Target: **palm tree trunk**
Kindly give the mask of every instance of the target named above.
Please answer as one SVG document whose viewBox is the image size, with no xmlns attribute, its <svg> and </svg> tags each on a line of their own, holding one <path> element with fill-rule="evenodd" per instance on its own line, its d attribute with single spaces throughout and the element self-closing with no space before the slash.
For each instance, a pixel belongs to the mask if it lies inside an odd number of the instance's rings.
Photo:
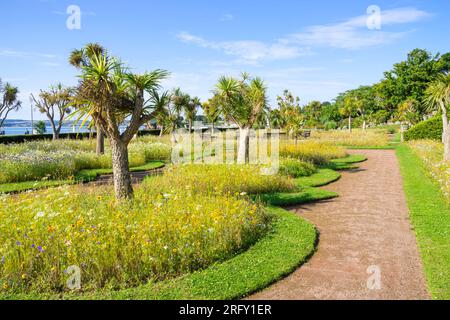
<svg viewBox="0 0 450 320">
<path fill-rule="evenodd" d="M 53 140 L 58 140 L 59 138 L 59 133 L 54 122 L 53 121 L 52 119 L 50 122 L 51 128 L 52 126 Z"/>
<path fill-rule="evenodd" d="M 366 131 L 367 123 L 366 125 L 366 120 L 364 120 L 363 123 L 363 131 Z"/>
<path fill-rule="evenodd" d="M 173 144 L 177 144 L 178 143 L 176 137 L 175 133 L 176 129 L 176 124 L 174 124 L 172 128 L 171 137 L 171 141 Z"/>
<path fill-rule="evenodd" d="M 96 128 L 96 134 L 97 132 L 96 140 L 97 138 L 96 145 L 96 154 L 99 155 L 103 155 L 104 153 L 104 141 L 105 139 L 103 131 L 100 125 L 97 125 Z"/>
<path fill-rule="evenodd" d="M 350 134 L 352 131 L 352 118 L 350 115 L 348 119 L 349 130 Z"/>
<path fill-rule="evenodd" d="M 239 139 L 238 152 L 237 163 L 240 164 L 247 164 L 249 161 L 249 142 L 250 128 L 244 127 L 239 129 Z"/>
<path fill-rule="evenodd" d="M 113 178 L 115 194 L 117 199 L 129 199 L 133 197 L 133 192 L 130 173 L 129 170 L 128 147 L 126 143 L 125 143 L 119 139 L 110 138 L 111 148 L 112 152 L 113 170 Z"/>
<path fill-rule="evenodd" d="M 401 137 L 401 141 L 402 143 L 406 140 L 404 138 L 405 126 L 402 122 L 400 127 Z"/>
<path fill-rule="evenodd" d="M 445 112 L 444 111 L 442 118 L 443 116 L 443 133 L 444 153 L 444 161 L 450 161 L 450 124 L 447 113 Z"/>
<path fill-rule="evenodd" d="M 159 136 L 162 137 L 164 132 L 164 126 L 161 126 L 160 129 L 161 130 Z"/>
</svg>

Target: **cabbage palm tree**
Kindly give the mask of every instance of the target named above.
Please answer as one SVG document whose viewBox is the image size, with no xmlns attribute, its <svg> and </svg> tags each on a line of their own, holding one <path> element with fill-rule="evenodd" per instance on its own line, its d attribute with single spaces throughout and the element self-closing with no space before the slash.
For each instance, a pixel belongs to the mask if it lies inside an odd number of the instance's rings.
<svg viewBox="0 0 450 320">
<path fill-rule="evenodd" d="M 186 117 L 188 121 L 188 128 L 189 132 L 192 132 L 193 124 L 194 121 L 197 114 L 198 108 L 201 107 L 201 103 L 199 98 L 198 97 L 190 98 L 188 95 L 188 101 L 186 105 L 184 106 L 184 110 Z"/>
<path fill-rule="evenodd" d="M 113 177 L 115 193 L 118 199 L 128 199 L 133 196 L 133 192 L 129 170 L 128 145 L 141 126 L 155 117 L 153 105 L 144 99 L 144 93 L 151 93 L 158 89 L 162 80 L 169 75 L 165 70 L 157 70 L 141 74 L 128 73 L 117 59 L 112 58 L 105 52 L 95 52 L 89 59 L 89 63 L 82 68 L 82 73 L 76 100 L 84 109 L 86 117 L 92 117 L 95 121 L 107 135 L 111 146 L 113 167 Z M 120 132 L 119 127 L 126 119 L 130 119 L 124 132 Z"/>
<path fill-rule="evenodd" d="M 105 53 L 105 48 L 97 43 L 88 43 L 84 48 L 80 49 L 73 50 L 70 55 L 69 59 L 69 63 L 73 66 L 80 70 L 89 66 L 91 58 L 95 55 L 100 55 Z M 93 120 L 91 125 L 95 125 L 97 134 L 96 139 L 96 151 L 97 155 L 104 154 L 104 145 L 105 135 L 101 128 L 100 124 L 95 123 L 95 119 L 91 119 Z"/>
<path fill-rule="evenodd" d="M 1 129 L 8 115 L 12 111 L 17 111 L 21 107 L 21 103 L 18 99 L 19 92 L 18 88 L 13 86 L 9 83 L 3 84 L 0 78 L 0 127 Z"/>
<path fill-rule="evenodd" d="M 216 123 L 219 119 L 221 114 L 220 103 L 216 97 L 214 97 L 205 102 L 202 104 L 202 108 L 205 116 L 207 120 L 211 125 L 212 129 L 212 133 L 214 136 L 215 132 L 215 125 Z"/>
<path fill-rule="evenodd" d="M 216 86 L 215 93 L 219 100 L 224 116 L 230 121 L 236 124 L 239 128 L 239 141 L 237 163 L 249 163 L 249 143 L 250 131 L 261 113 L 265 110 L 267 103 L 266 87 L 263 80 L 259 78 L 250 79 L 247 74 L 243 74 L 241 79 L 237 79 L 232 77 L 221 77 Z"/>
<path fill-rule="evenodd" d="M 167 131 L 166 127 L 167 123 L 167 119 L 170 114 L 170 105 L 172 97 L 170 93 L 166 91 L 161 94 L 156 90 L 153 90 L 151 93 L 150 103 L 152 104 L 154 111 L 156 123 L 160 126 L 161 130 L 160 135 L 161 136 Z"/>
<path fill-rule="evenodd" d="M 426 91 L 426 102 L 430 110 L 434 110 L 439 109 L 442 114 L 443 128 L 442 142 L 444 143 L 444 161 L 450 161 L 450 115 L 449 117 L 450 109 L 450 74 L 441 74 L 438 79 L 433 82 L 429 86 Z"/>
<path fill-rule="evenodd" d="M 31 98 L 40 112 L 45 114 L 49 120 L 53 133 L 53 140 L 59 139 L 60 132 L 63 124 L 66 117 L 71 111 L 70 104 L 72 96 L 72 88 L 67 88 L 65 87 L 60 83 L 55 86 L 53 86 L 47 91 L 42 90 L 37 98 L 31 93 Z"/>
<path fill-rule="evenodd" d="M 417 106 L 419 105 L 418 101 L 413 98 L 408 98 L 398 106 L 395 118 L 401 122 L 401 141 L 404 142 L 404 137 L 405 125 L 409 126 L 420 122 L 420 114 L 417 110 Z"/>
</svg>

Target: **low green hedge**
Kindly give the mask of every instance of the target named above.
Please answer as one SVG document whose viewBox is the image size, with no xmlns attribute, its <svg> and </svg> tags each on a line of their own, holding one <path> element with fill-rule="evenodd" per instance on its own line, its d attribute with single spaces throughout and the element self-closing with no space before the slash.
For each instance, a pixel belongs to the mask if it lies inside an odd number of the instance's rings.
<svg viewBox="0 0 450 320">
<path fill-rule="evenodd" d="M 21 143 L 29 141 L 51 140 L 54 136 L 51 134 L 35 134 L 33 135 L 14 135 L 0 136 L 0 144 Z M 86 139 L 90 137 L 95 138 L 97 133 L 82 132 L 84 133 L 61 133 L 59 136 L 60 139 Z M 160 134 L 160 129 L 152 129 L 150 130 L 141 130 L 138 132 L 138 136 L 152 135 L 156 136 Z"/>
<path fill-rule="evenodd" d="M 406 141 L 417 140 L 433 140 L 440 141 L 442 140 L 443 126 L 442 120 L 441 116 L 437 116 L 422 122 L 414 126 L 405 132 L 404 137 Z"/>
</svg>

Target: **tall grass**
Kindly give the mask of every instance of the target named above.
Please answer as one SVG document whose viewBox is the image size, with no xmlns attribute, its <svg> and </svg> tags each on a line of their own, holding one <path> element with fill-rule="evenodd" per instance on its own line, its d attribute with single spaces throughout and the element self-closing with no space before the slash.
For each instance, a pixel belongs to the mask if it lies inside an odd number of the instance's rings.
<svg viewBox="0 0 450 320">
<path fill-rule="evenodd" d="M 250 194 L 256 194 L 291 191 L 295 188 L 294 182 L 280 175 L 265 175 L 261 173 L 261 167 L 254 165 L 218 165 L 196 164 L 187 164 L 169 167 L 163 176 L 147 180 L 144 187 L 149 189 L 170 190 L 174 188 L 178 188 L 190 190 L 194 193 L 211 194 L 237 194 L 241 193 Z"/>
<path fill-rule="evenodd" d="M 298 159 L 299 160 L 312 163 L 319 165 L 326 164 L 332 159 L 343 158 L 347 156 L 345 148 L 337 146 L 332 145 L 329 143 L 318 141 L 309 140 L 305 141 L 299 141 L 296 145 L 291 141 L 286 141 L 281 144 L 280 149 L 280 155 L 281 157 Z"/>
<path fill-rule="evenodd" d="M 349 147 L 378 147 L 387 146 L 389 143 L 389 138 L 384 130 L 370 130 L 364 131 L 356 129 L 351 133 L 347 131 L 341 131 L 337 130 L 331 131 L 313 131 L 311 138 L 314 141 Z"/>
<path fill-rule="evenodd" d="M 80 267 L 83 290 L 116 289 L 131 287 L 150 281 L 162 280 L 205 267 L 216 261 L 226 259 L 237 251 L 255 242 L 268 228 L 269 218 L 264 208 L 245 199 L 229 195 L 214 195 L 201 194 L 179 189 L 168 190 L 163 194 L 157 190 L 137 189 L 134 202 L 117 203 L 109 191 L 102 189 L 88 190 L 64 187 L 31 194 L 24 194 L 17 196 L 1 196 L 0 201 L 0 290 L 12 293 L 39 292 L 60 292 L 68 290 L 66 283 L 69 277 L 67 271 L 70 266 Z"/>
<path fill-rule="evenodd" d="M 408 143 L 415 153 L 421 158 L 425 165 L 428 171 L 431 176 L 440 186 L 443 192 L 446 199 L 450 204 L 450 163 L 443 160 L 444 148 L 442 143 L 434 141 L 428 140 L 419 140 L 415 141 L 412 141 Z"/>
<path fill-rule="evenodd" d="M 20 144 L 0 145 L 0 183 L 31 181 L 46 179 L 66 179 L 74 175 L 78 171 L 86 169 L 103 169 L 112 168 L 112 161 L 109 147 L 107 147 L 104 155 L 97 156 L 95 153 L 95 142 L 91 140 L 62 140 L 58 141 L 45 141 L 29 142 Z M 158 160 L 168 161 L 171 156 L 171 148 L 168 144 L 148 142 L 146 139 L 139 139 L 130 143 L 129 152 L 130 167 L 134 167 L 141 166 L 151 161 Z"/>
</svg>

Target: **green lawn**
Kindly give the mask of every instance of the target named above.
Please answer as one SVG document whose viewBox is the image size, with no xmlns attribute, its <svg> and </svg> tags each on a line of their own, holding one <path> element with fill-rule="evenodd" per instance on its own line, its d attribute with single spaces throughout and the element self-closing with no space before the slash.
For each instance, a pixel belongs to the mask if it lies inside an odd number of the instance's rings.
<svg viewBox="0 0 450 320">
<path fill-rule="evenodd" d="M 331 169 L 319 169 L 317 173 L 310 176 L 297 178 L 295 179 L 295 183 L 300 187 L 318 187 L 327 185 L 340 179 L 341 175 L 340 173 Z"/>
<path fill-rule="evenodd" d="M 410 213 L 411 220 L 416 234 L 428 284 L 434 299 L 450 299 L 450 208 L 445 200 L 437 183 L 430 178 L 421 159 L 415 155 L 413 151 L 406 145 L 398 145 L 397 152 L 404 181 L 404 187 Z"/>
</svg>

